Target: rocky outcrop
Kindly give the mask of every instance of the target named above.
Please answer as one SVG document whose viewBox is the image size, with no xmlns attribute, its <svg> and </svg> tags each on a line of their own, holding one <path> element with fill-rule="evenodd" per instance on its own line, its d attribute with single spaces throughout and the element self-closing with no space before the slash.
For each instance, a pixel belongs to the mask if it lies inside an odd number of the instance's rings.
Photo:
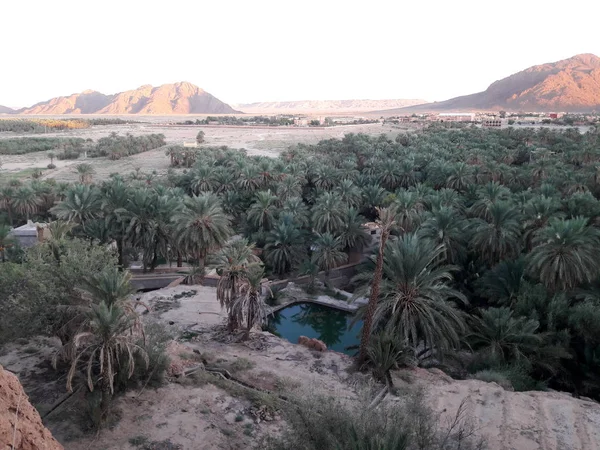
<svg viewBox="0 0 600 450">
<path fill-rule="evenodd" d="M 0 366 L 0 449 L 29 450 L 64 450 L 62 445 L 57 442 L 43 424 L 38 412 L 30 403 L 17 377 Z"/>
<path fill-rule="evenodd" d="M 578 399 L 567 393 L 553 391 L 545 392 L 539 391 L 515 392 L 504 389 L 496 383 L 476 380 L 454 380 L 442 372 L 432 369 L 415 368 L 404 372 L 402 379 L 395 377 L 394 382 L 398 387 L 408 379 L 411 386 L 417 385 L 421 386 L 433 409 L 441 414 L 441 423 L 448 423 L 453 420 L 462 407 L 462 416 L 480 436 L 486 440 L 488 450 L 600 450 L 600 403 L 587 399 Z"/>
</svg>

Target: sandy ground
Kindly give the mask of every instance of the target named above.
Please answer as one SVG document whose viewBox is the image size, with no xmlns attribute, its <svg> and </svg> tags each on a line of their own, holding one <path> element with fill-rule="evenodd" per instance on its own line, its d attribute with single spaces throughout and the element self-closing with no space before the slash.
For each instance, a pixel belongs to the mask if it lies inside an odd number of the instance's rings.
<svg viewBox="0 0 600 450">
<path fill-rule="evenodd" d="M 201 128 L 206 133 L 205 146 L 226 146 L 238 149 L 246 149 L 250 155 L 275 156 L 296 143 L 314 144 L 324 139 L 341 138 L 348 133 L 363 133 L 374 135 L 385 133 L 393 137 L 401 130 L 379 124 L 349 125 L 326 128 L 243 128 L 209 127 L 181 127 L 167 126 L 163 123 L 98 126 L 85 129 L 34 135 L 28 136 L 47 137 L 81 137 L 96 140 L 113 132 L 123 135 L 129 133 L 135 136 L 154 133 L 165 134 L 168 145 L 182 145 L 187 142 L 195 142 L 195 136 Z M 73 181 L 77 179 L 72 165 L 84 162 L 91 164 L 96 171 L 95 179 L 105 179 L 112 173 L 128 174 L 137 168 L 148 174 L 155 170 L 159 173 L 164 173 L 168 169 L 169 160 L 165 153 L 165 148 L 161 148 L 115 161 L 103 158 L 81 159 L 70 161 L 55 161 L 57 169 L 45 171 L 44 178 L 54 178 L 60 181 Z M 0 155 L 2 163 L 0 174 L 15 174 L 26 169 L 37 168 L 45 169 L 49 162 L 45 151 L 23 155 Z M 11 133 L 0 133 L 0 139 L 19 136 Z"/>
<path fill-rule="evenodd" d="M 68 402 L 45 419 L 47 425 L 67 450 L 142 449 L 136 442 L 161 443 L 163 449 L 248 449 L 260 443 L 267 434 L 277 433 L 285 424 L 275 409 L 266 420 L 256 411 L 262 404 L 191 376 L 172 380 L 161 388 L 131 391 L 117 399 L 115 404 L 120 413 L 118 424 L 95 435 L 86 434 L 77 428 L 77 415 L 82 413 Z M 141 294 L 139 299 L 152 309 L 144 318 L 163 322 L 181 339 L 172 349 L 173 360 L 190 367 L 202 360 L 228 368 L 241 380 L 260 389 L 276 393 L 318 391 L 350 400 L 363 377 L 350 373 L 351 358 L 332 351 L 317 353 L 264 332 L 256 332 L 248 342 L 236 342 L 223 328 L 225 317 L 218 304 L 214 288 L 198 286 L 179 286 Z M 397 386 L 422 386 L 432 407 L 440 413 L 443 421 L 450 421 L 462 402 L 466 402 L 466 412 L 478 433 L 486 438 L 489 450 L 600 450 L 600 404 L 557 392 L 509 392 L 496 384 L 472 380 L 453 380 L 436 369 L 411 369 L 394 375 Z M 47 339 L 38 339 L 26 344 L 10 346 L 0 358 L 0 364 L 18 374 L 34 405 L 40 409 L 42 415 L 64 395 L 64 380 L 56 380 L 55 372 L 51 372 L 47 359 L 56 343 Z"/>
</svg>

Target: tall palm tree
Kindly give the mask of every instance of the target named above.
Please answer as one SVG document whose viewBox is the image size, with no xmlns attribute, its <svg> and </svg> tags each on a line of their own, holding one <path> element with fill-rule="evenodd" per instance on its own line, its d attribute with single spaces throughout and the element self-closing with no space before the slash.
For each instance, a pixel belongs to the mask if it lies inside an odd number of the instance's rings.
<svg viewBox="0 0 600 450">
<path fill-rule="evenodd" d="M 79 184 L 71 186 L 66 193 L 65 198 L 49 211 L 60 220 L 77 223 L 84 225 L 86 221 L 97 217 L 100 211 L 101 205 L 99 191 L 94 186 L 90 186 Z"/>
<path fill-rule="evenodd" d="M 266 315 L 266 306 L 261 297 L 261 283 L 264 277 L 264 271 L 262 265 L 254 263 L 248 266 L 243 279 L 239 292 L 232 305 L 232 313 L 237 319 L 237 324 L 245 324 L 245 339 L 248 339 L 250 332 L 254 326 L 260 325 L 265 321 Z"/>
<path fill-rule="evenodd" d="M 13 198 L 11 203 L 13 208 L 15 212 L 25 217 L 28 222 L 31 215 L 35 213 L 38 209 L 40 201 L 33 190 L 29 187 L 25 186 L 16 190 Z"/>
<path fill-rule="evenodd" d="M 205 259 L 208 254 L 221 248 L 227 241 L 232 234 L 229 217 L 224 213 L 220 201 L 214 194 L 205 193 L 198 196 L 189 197 L 184 200 L 182 209 L 174 214 L 172 219 L 175 225 L 176 241 L 182 249 L 198 261 L 199 268 L 203 268 Z"/>
<path fill-rule="evenodd" d="M 235 330 L 239 324 L 238 318 L 239 316 L 233 307 L 235 302 L 239 295 L 242 282 L 246 277 L 249 266 L 259 263 L 260 259 L 253 253 L 254 248 L 254 244 L 250 244 L 246 239 L 236 239 L 229 242 L 214 255 L 210 264 L 217 270 L 217 273 L 220 277 L 217 286 L 217 298 L 220 303 L 222 308 L 225 308 L 228 314 L 228 324 L 230 331 Z"/>
<path fill-rule="evenodd" d="M 387 243 L 383 258 L 383 266 L 384 278 L 381 283 L 381 292 L 373 319 L 373 328 L 394 333 L 404 344 L 416 349 L 422 345 L 423 351 L 434 351 L 459 347 L 461 334 L 465 332 L 466 328 L 462 313 L 455 306 L 454 300 L 467 304 L 467 298 L 449 285 L 453 278 L 451 274 L 454 267 L 440 264 L 443 248 L 410 233 Z M 363 274 L 363 279 L 370 275 Z"/>
<path fill-rule="evenodd" d="M 377 223 L 380 230 L 380 239 L 374 274 L 372 280 L 368 304 L 364 315 L 362 333 L 359 354 L 359 363 L 363 363 L 367 356 L 372 330 L 374 316 L 376 311 L 380 293 L 380 287 L 383 275 L 384 254 L 384 250 L 391 232 L 397 225 L 396 212 L 394 208 L 390 207 L 391 208 L 377 209 L 379 217 Z"/>
<path fill-rule="evenodd" d="M 301 230 L 294 224 L 288 221 L 282 220 L 277 223 L 267 236 L 267 242 L 265 248 L 265 260 L 272 268 L 274 273 L 281 275 L 288 273 L 303 261 L 306 257 L 306 247 Z"/>
<path fill-rule="evenodd" d="M 555 290 L 564 290 L 571 289 L 584 282 L 590 282 L 597 278 L 600 273 L 600 261 L 598 257 L 598 250 L 600 246 L 600 232 L 597 228 L 588 226 L 588 218 L 578 217 L 568 220 L 554 218 L 550 220 L 549 225 L 536 233 L 533 241 L 534 247 L 530 255 L 528 269 L 533 276 L 537 276 L 548 289 Z"/>
</svg>

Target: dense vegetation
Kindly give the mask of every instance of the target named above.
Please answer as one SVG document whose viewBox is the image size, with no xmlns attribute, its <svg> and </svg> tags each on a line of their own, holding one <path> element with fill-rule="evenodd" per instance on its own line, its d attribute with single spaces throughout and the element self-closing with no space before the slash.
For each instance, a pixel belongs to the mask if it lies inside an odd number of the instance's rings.
<svg viewBox="0 0 600 450">
<path fill-rule="evenodd" d="M 81 149 L 86 140 L 79 138 L 39 138 L 24 137 L 20 138 L 0 139 L 0 155 L 17 155 L 35 152 L 54 150 Z"/>
<path fill-rule="evenodd" d="M 238 117 L 234 116 L 208 116 L 204 119 L 196 119 L 195 121 L 189 120 L 176 123 L 179 125 L 204 125 L 216 123 L 220 125 L 234 125 L 238 126 L 249 125 L 287 126 L 293 125 L 294 121 L 292 116 L 288 117 L 256 116 L 242 116 Z"/>
<path fill-rule="evenodd" d="M 45 133 L 51 131 L 55 131 L 79 129 L 88 128 L 95 125 L 117 125 L 138 122 L 131 120 L 125 120 L 117 118 L 94 118 L 92 119 L 0 119 L 0 132 L 29 133 Z"/>
<path fill-rule="evenodd" d="M 124 136 L 121 136 L 116 133 L 111 133 L 109 136 L 98 139 L 95 146 L 88 152 L 88 157 L 107 157 L 113 160 L 117 160 L 122 158 L 161 147 L 166 144 L 164 134 L 153 134 L 138 136 L 134 136 L 128 133 Z"/>
<path fill-rule="evenodd" d="M 371 298 L 370 322 L 362 362 L 391 387 L 389 370 L 401 364 L 438 365 L 457 376 L 500 380 L 517 389 L 553 387 L 600 398 L 600 258 L 600 133 L 596 130 L 581 135 L 577 130 L 556 131 L 527 129 L 485 130 L 472 127 L 453 129 L 435 127 L 418 134 L 401 134 L 393 141 L 384 136 L 349 135 L 310 146 L 295 146 L 274 160 L 224 148 L 184 149 L 190 152 L 185 171 L 172 169 L 165 177 L 118 177 L 94 185 L 88 177 L 71 186 L 35 181 L 27 186 L 11 185 L 0 192 L 0 209 L 17 225 L 29 216 L 44 220 L 55 218 L 75 226 L 71 233 L 96 245 L 116 242 L 118 266 L 139 255 L 146 270 L 152 270 L 162 261 L 188 260 L 200 275 L 205 264 L 217 265 L 223 278 L 217 295 L 230 314 L 229 327 L 246 329 L 259 320 L 255 281 L 263 269 L 271 277 L 326 271 L 347 261 L 349 254 L 367 247 L 371 238 L 361 225 L 367 221 L 378 221 L 385 237 L 371 260 L 359 268 L 353 287 Z M 10 254 L 7 273 L 20 270 Z M 245 240 L 229 241 L 233 234 L 242 234 Z"/>
</svg>

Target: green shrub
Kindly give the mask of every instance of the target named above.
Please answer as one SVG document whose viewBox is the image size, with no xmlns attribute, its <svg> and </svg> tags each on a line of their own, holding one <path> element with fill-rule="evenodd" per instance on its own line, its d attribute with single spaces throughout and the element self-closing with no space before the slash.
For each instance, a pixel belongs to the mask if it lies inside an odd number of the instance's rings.
<svg viewBox="0 0 600 450">
<path fill-rule="evenodd" d="M 469 378 L 475 379 L 486 382 L 492 382 L 496 383 L 502 387 L 507 390 L 513 390 L 512 382 L 507 378 L 506 374 L 495 370 L 488 369 L 486 370 L 482 370 L 475 373 Z"/>
<path fill-rule="evenodd" d="M 477 438 L 475 431 L 469 422 L 465 404 L 460 405 L 454 420 L 450 420 L 449 425 L 428 407 L 421 392 L 412 392 L 403 396 L 400 402 L 383 402 L 376 408 L 368 407 L 372 400 L 371 396 L 362 396 L 355 402 L 342 401 L 334 398 L 306 395 L 295 400 L 296 407 L 289 408 L 286 414 L 290 426 L 281 436 L 268 438 L 265 447 L 270 450 L 319 450 L 342 449 L 364 450 L 391 449 L 465 450 L 483 448 L 483 441 Z"/>
</svg>

